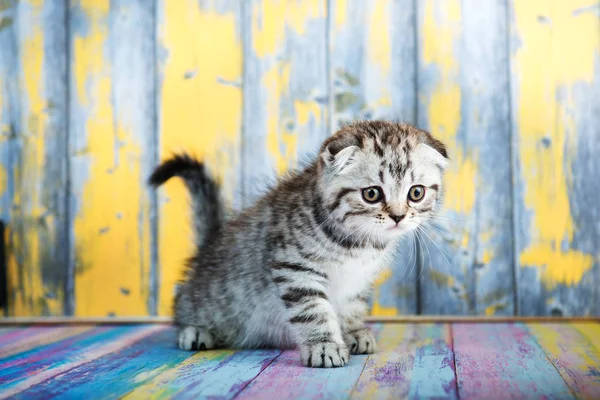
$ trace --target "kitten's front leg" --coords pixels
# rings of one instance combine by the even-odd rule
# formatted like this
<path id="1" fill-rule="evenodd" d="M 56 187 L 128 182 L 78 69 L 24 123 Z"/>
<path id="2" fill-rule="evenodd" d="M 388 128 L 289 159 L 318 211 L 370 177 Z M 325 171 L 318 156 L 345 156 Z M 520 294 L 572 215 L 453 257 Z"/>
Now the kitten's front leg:
<path id="1" fill-rule="evenodd" d="M 340 317 L 344 334 L 344 341 L 350 349 L 351 354 L 371 354 L 375 352 L 377 348 L 376 340 L 368 327 L 365 325 L 364 320 L 367 313 L 367 299 L 366 295 L 362 294 L 348 300 L 348 301 L 340 311 Z"/>
<path id="2" fill-rule="evenodd" d="M 328 299 L 325 291 L 324 276 L 315 276 L 314 279 L 305 277 L 296 280 L 292 273 L 284 277 L 274 273 L 274 280 L 278 286 L 280 295 L 289 314 L 289 322 L 296 334 L 303 364 L 310 367 L 337 367 L 344 366 L 349 360 L 349 351 L 342 337 L 342 331 L 333 306 Z"/>

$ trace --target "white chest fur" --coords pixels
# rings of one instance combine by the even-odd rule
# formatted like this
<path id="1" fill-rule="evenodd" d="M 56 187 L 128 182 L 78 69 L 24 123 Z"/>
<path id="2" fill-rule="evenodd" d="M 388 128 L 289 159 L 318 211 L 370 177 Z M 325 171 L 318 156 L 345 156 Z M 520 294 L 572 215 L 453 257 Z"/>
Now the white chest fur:
<path id="1" fill-rule="evenodd" d="M 328 273 L 330 280 L 330 292 L 328 296 L 337 310 L 351 298 L 363 292 L 370 287 L 379 273 L 385 265 L 384 255 L 381 251 L 369 250 L 361 252 L 359 256 L 347 259 L 341 266 L 332 267 Z"/>

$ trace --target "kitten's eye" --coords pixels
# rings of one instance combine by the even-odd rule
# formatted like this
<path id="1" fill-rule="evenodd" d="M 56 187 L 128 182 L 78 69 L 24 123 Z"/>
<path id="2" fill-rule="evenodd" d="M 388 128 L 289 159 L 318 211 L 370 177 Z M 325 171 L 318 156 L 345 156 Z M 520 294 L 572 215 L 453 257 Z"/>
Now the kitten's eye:
<path id="1" fill-rule="evenodd" d="M 424 186 L 420 185 L 416 185 L 410 188 L 408 195 L 408 199 L 413 202 L 417 202 L 421 201 L 424 197 L 425 193 L 425 189 Z"/>
<path id="2" fill-rule="evenodd" d="M 364 200 L 368 203 L 375 203 L 379 202 L 382 198 L 382 192 L 381 188 L 377 187 L 371 187 L 363 189 L 362 194 Z"/>

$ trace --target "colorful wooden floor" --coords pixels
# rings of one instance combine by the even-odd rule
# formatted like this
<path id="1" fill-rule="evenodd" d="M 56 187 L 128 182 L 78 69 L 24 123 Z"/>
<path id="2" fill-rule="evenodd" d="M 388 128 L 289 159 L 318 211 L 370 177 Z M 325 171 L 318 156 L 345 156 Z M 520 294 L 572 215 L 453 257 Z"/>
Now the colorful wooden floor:
<path id="1" fill-rule="evenodd" d="M 62 398 L 85 399 L 108 398 L 233 398 L 242 399 L 433 398 L 514 399 L 519 398 L 600 399 L 600 323 L 565 323 L 551 324 L 485 323 L 433 324 L 374 324 L 373 328 L 379 340 L 379 352 L 371 356 L 353 356 L 347 367 L 334 369 L 310 369 L 301 367 L 296 351 L 263 350 L 259 351 L 232 351 L 226 350 L 191 353 L 175 349 L 175 330 L 168 325 L 36 326 L 17 328 L 0 328 L 0 398 Z"/>

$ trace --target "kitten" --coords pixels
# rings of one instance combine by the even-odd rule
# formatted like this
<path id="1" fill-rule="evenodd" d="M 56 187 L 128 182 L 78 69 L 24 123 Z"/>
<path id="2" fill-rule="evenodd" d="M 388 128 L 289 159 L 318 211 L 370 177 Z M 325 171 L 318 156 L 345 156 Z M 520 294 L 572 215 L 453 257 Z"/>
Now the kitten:
<path id="1" fill-rule="evenodd" d="M 364 322 L 370 288 L 378 273 L 393 254 L 398 240 L 431 217 L 441 202 L 442 178 L 448 159 L 444 145 L 429 134 L 410 125 L 379 121 L 364 121 L 345 126 L 322 144 L 318 158 L 304 170 L 287 176 L 253 205 L 225 222 L 217 184 L 210 178 L 202 164 L 187 155 L 178 155 L 160 165 L 150 177 L 150 183 L 157 187 L 174 176 L 182 177 L 193 198 L 197 253 L 190 259 L 185 278 L 175 299 L 174 317 L 178 330 L 178 346 L 186 350 L 203 350 L 217 347 L 252 348 L 266 347 L 289 348 L 298 345 L 303 364 L 312 367 L 336 367 L 346 365 L 350 354 L 373 353 L 376 349 L 375 339 Z"/>

